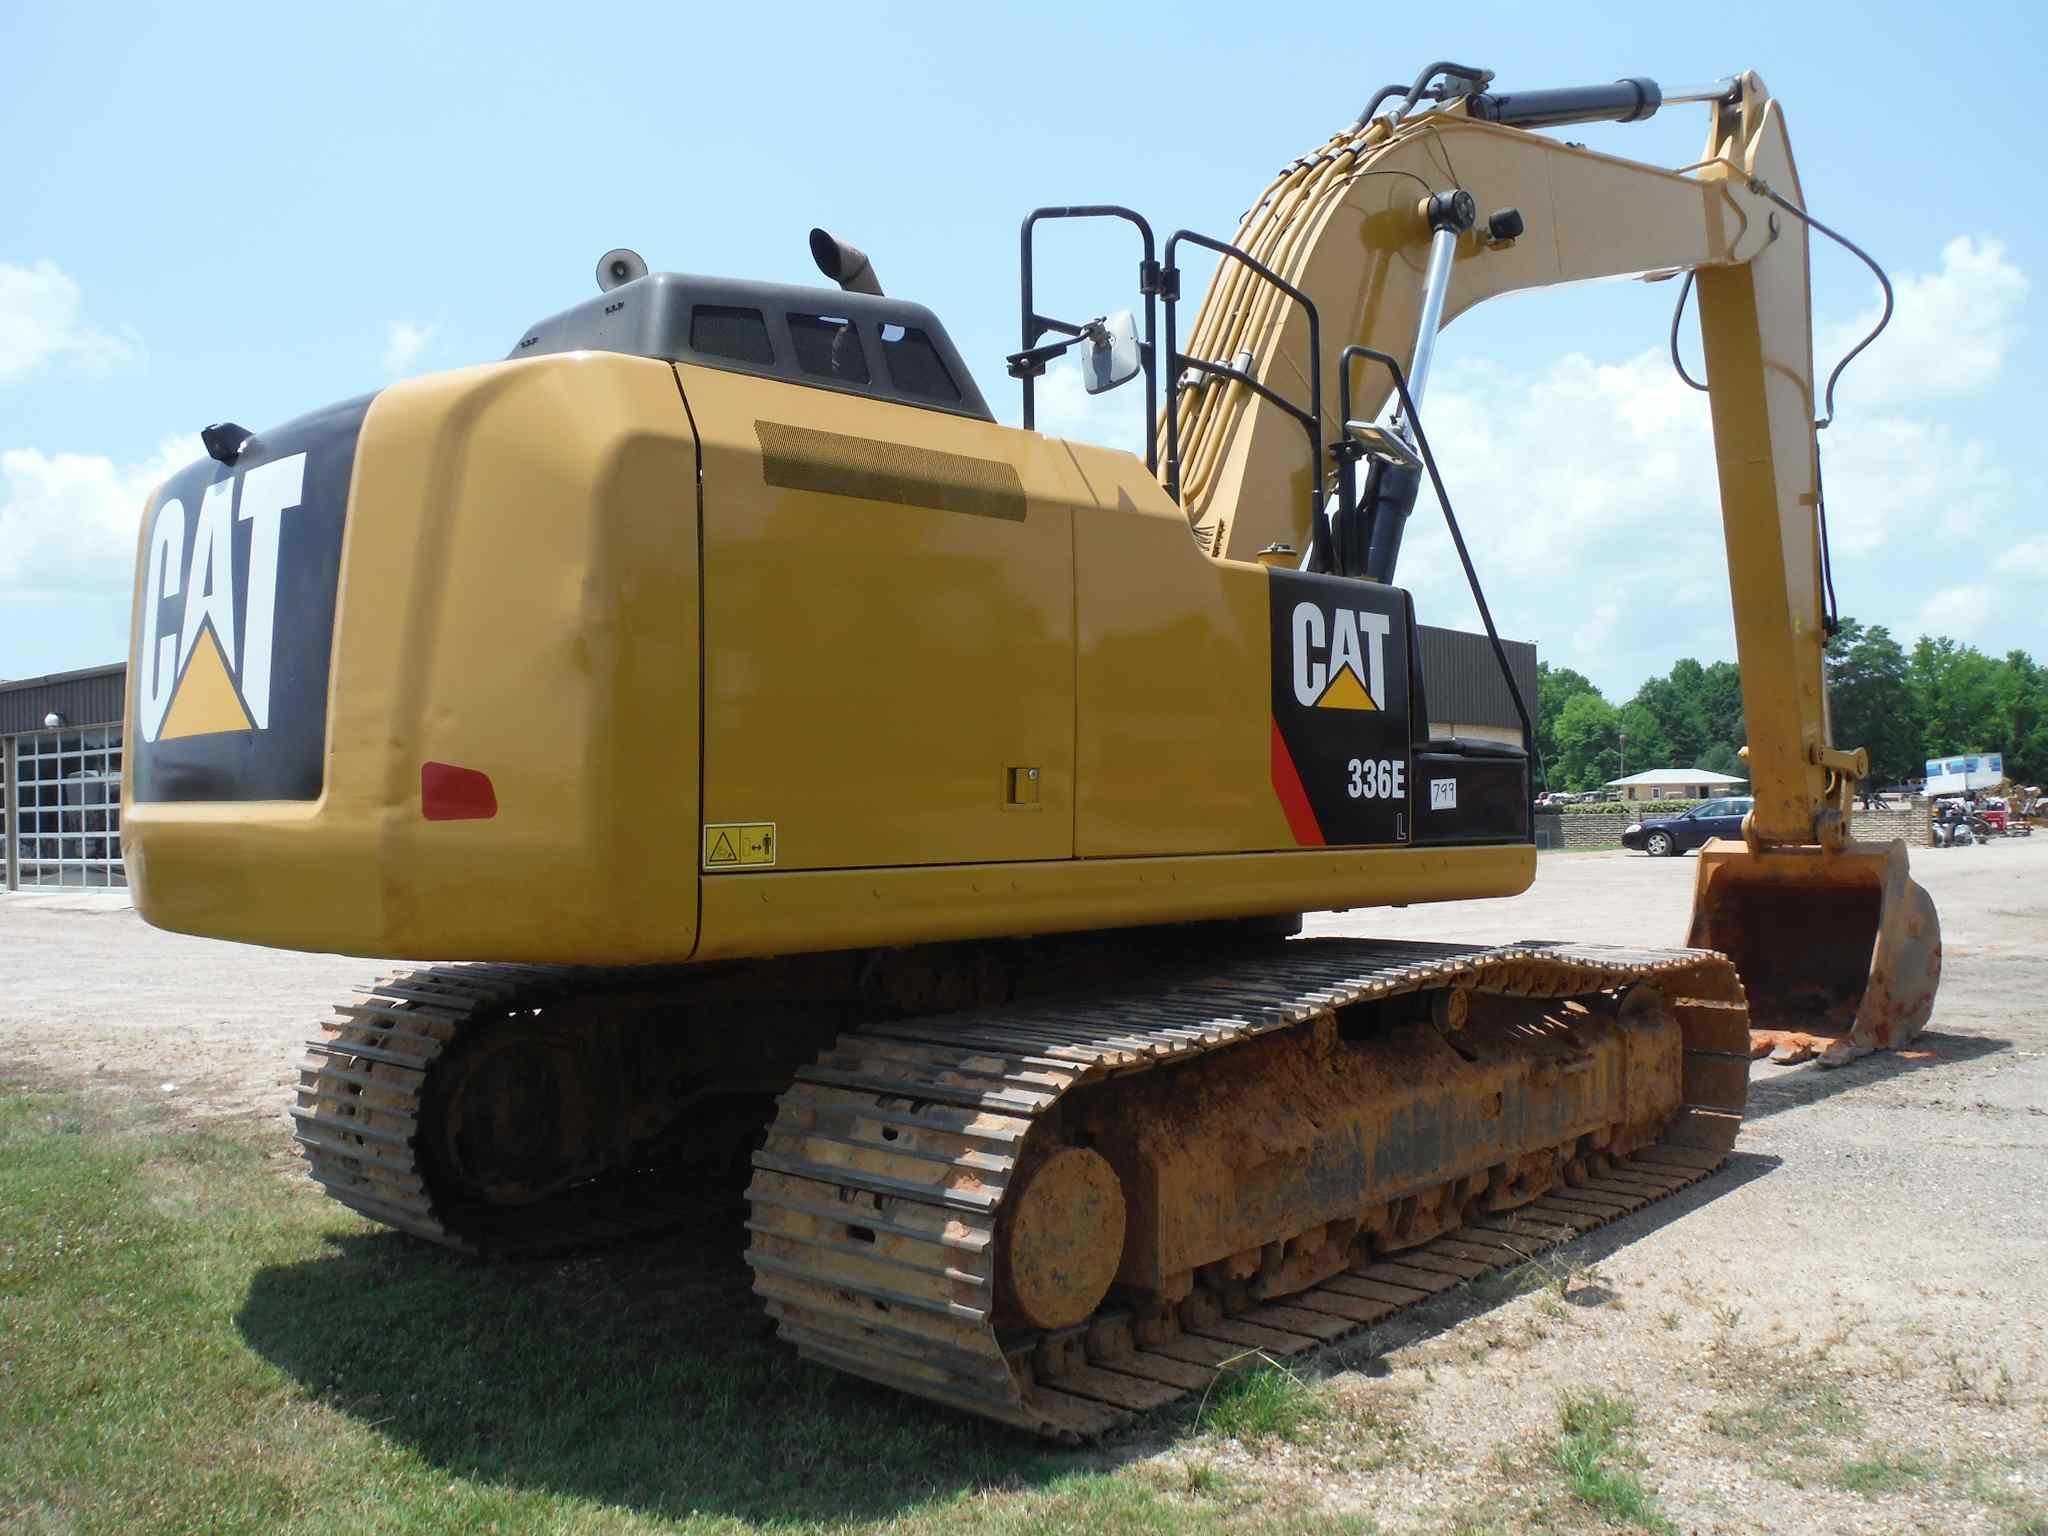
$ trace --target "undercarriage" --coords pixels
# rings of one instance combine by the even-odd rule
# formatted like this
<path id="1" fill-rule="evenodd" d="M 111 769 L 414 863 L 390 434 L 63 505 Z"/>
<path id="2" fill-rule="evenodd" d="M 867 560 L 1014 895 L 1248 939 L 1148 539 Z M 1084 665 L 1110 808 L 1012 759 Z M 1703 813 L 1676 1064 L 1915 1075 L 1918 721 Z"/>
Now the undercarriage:
<path id="1" fill-rule="evenodd" d="M 794 959 L 713 970 L 442 966 L 381 981 L 310 1048 L 295 1116 L 313 1174 L 337 1199 L 374 1219 L 471 1254 L 530 1255 L 619 1241 L 701 1219 L 745 1169 L 753 1285 L 784 1338 L 821 1363 L 1056 1439 L 1089 1439 L 1204 1384 L 1236 1358 L 1311 1348 L 1678 1189 L 1719 1165 L 1738 1128 L 1747 1082 L 1747 1010 L 1733 966 L 1712 952 L 1534 944 L 1501 948 L 1184 933 Z"/>

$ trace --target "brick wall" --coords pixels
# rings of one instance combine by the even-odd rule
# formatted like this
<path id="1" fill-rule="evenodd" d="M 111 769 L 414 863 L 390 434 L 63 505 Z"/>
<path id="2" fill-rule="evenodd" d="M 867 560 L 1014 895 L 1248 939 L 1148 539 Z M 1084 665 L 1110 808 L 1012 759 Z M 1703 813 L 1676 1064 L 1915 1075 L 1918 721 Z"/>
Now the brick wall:
<path id="1" fill-rule="evenodd" d="M 1549 847 L 1578 850 L 1613 849 L 1621 847 L 1620 834 L 1632 819 L 1625 815 L 1578 813 L 1567 811 L 1553 815 L 1538 815 L 1536 824 L 1539 829 L 1555 828 L 1549 840 Z M 1855 812 L 1851 832 L 1858 841 L 1886 842 L 1902 837 L 1911 848 L 1930 845 L 1926 806 L 1914 804 L 1889 811 Z"/>
<path id="2" fill-rule="evenodd" d="M 1620 833 L 1633 819 L 1625 815 L 1563 812 L 1557 818 L 1561 826 L 1563 848 L 1571 849 L 1615 849 L 1620 847 Z"/>
<path id="3" fill-rule="evenodd" d="M 1854 811 L 1851 822 L 1851 835 L 1856 841 L 1885 842 L 1902 837 L 1912 848 L 1930 846 L 1929 817 L 1926 804 L 1899 804 L 1895 802 L 1896 808 L 1889 811 Z"/>

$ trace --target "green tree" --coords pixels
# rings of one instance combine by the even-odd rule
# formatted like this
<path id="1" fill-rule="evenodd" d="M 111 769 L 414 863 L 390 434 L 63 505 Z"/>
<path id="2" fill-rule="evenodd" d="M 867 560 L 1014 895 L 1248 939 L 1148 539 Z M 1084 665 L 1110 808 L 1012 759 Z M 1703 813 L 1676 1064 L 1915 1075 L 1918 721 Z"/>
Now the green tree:
<path id="1" fill-rule="evenodd" d="M 1865 748 L 1870 754 L 1871 778 L 1882 784 L 1917 775 L 1924 761 L 1923 730 L 1906 654 L 1883 625 L 1866 628 L 1853 619 L 1844 619 L 1837 634 L 1827 644 L 1824 661 L 1833 742 L 1841 749 Z"/>
<path id="2" fill-rule="evenodd" d="M 1708 716 L 1704 669 L 1695 659 L 1683 658 L 1674 664 L 1668 676 L 1644 681 L 1632 702 L 1656 725 L 1656 739 L 1662 748 L 1654 762 L 1645 756 L 1643 766 L 1693 766 L 1716 737 Z M 1630 746 L 1636 743 L 1637 729 L 1629 726 Z"/>
<path id="3" fill-rule="evenodd" d="M 1718 661 L 1703 667 L 1700 683 L 1701 710 L 1708 727 L 1707 753 L 1717 746 L 1725 749 L 1724 758 L 1740 761 L 1735 756 L 1747 742 L 1739 669 L 1734 662 Z M 1718 765 L 1719 771 L 1738 771 L 1723 761 Z M 1703 753 L 1701 766 L 1718 766 Z"/>
<path id="4" fill-rule="evenodd" d="M 1626 745 L 1618 743 L 1617 774 L 1624 772 L 1631 774 L 1649 769 L 1690 766 L 1690 761 L 1681 758 L 1658 715 L 1638 699 L 1629 703 L 1616 712 L 1617 731 L 1626 733 Z"/>
<path id="5" fill-rule="evenodd" d="M 1570 699 L 1581 694 L 1599 695 L 1599 691 L 1591 681 L 1573 669 L 1566 667 L 1553 667 L 1539 660 L 1538 666 L 1539 702 L 1536 741 L 1544 761 L 1555 768 L 1559 755 L 1556 727 L 1565 705 Z"/>
<path id="6" fill-rule="evenodd" d="M 1916 642 L 1908 661 L 1907 677 L 1922 728 L 1922 759 L 1968 751 L 2001 749 L 1997 728 L 2003 666 L 1972 647 L 1945 636 L 1923 636 Z"/>
<path id="7" fill-rule="evenodd" d="M 2048 670 L 2035 662 L 2025 651 L 2015 650 L 2006 655 L 1999 676 L 1996 734 L 2005 758 L 2006 774 L 2017 784 L 2037 784 L 2048 780 Z"/>
<path id="8" fill-rule="evenodd" d="M 1573 695 L 1563 706 L 1556 724 L 1557 764 L 1553 771 L 1567 790 L 1578 791 L 1597 788 L 1618 775 L 1618 714 L 1596 690 Z"/>
<path id="9" fill-rule="evenodd" d="M 1747 779 L 1748 775 L 1747 765 L 1740 757 L 1738 752 L 1722 742 L 1714 742 L 1700 757 L 1694 766 L 1706 769 L 1716 773 L 1726 774 Z"/>

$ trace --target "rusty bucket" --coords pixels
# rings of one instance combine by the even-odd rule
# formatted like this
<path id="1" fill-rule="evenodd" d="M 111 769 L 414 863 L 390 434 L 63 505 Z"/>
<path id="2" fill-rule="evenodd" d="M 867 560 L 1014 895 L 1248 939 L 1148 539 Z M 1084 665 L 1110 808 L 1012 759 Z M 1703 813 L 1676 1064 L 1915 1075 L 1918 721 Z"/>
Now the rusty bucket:
<path id="1" fill-rule="evenodd" d="M 1941 968 L 1940 926 L 1932 900 L 1909 876 L 1906 844 L 1850 843 L 1837 852 L 1802 847 L 1753 852 L 1742 841 L 1714 840 L 1700 850 L 1689 944 L 1727 954 L 1742 978 L 1750 1006 L 1752 1054 L 1786 1062 L 1819 1058 L 1823 1065 L 1838 1065 L 1874 1050 L 1899 1048 L 1914 1039 L 1929 1021 Z"/>

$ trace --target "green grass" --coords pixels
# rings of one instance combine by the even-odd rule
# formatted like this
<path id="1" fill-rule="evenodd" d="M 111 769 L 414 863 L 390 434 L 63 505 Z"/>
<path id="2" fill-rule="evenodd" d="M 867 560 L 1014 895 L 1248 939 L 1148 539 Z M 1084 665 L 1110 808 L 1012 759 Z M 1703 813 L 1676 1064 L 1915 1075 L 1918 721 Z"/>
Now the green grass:
<path id="1" fill-rule="evenodd" d="M 1315 1511 L 1250 1505 L 1217 1479 L 1163 1487 L 1141 1467 L 1121 1472 L 801 1362 L 769 1337 L 747 1294 L 735 1223 L 721 1216 L 712 1249 L 684 1240 L 550 1264 L 481 1265 L 357 1221 L 233 1136 L 171 1127 L 154 1107 L 121 1118 L 0 1080 L 0 1530 L 429 1532 L 856 1531 L 887 1523 L 914 1533 L 1318 1529 Z M 1249 1433 L 1281 1433 L 1313 1408 L 1251 1375 L 1219 1387 L 1215 1409 Z"/>
<path id="2" fill-rule="evenodd" d="M 1661 1513 L 1631 1464 L 1636 1459 L 1621 1437 L 1635 1425 L 1635 1407 L 1625 1399 L 1594 1391 L 1564 1394 L 1559 1403 L 1560 1434 L 1551 1459 L 1575 1497 L 1608 1518 L 1663 1536 L 1677 1529 Z"/>
<path id="3" fill-rule="evenodd" d="M 1861 1431 L 1864 1416 L 1845 1396 L 1838 1386 L 1796 1376 L 1780 1382 L 1765 1393 L 1730 1409 L 1714 1409 L 1706 1416 L 1710 1429 L 1729 1438 L 1750 1443 L 1764 1443 L 1790 1450 L 1802 1449 L 1818 1436 L 1849 1437 Z"/>
<path id="4" fill-rule="evenodd" d="M 1269 1438 L 1294 1439 L 1311 1423 L 1324 1417 L 1328 1409 L 1309 1382 L 1269 1361 L 1220 1376 L 1200 1406 L 1197 1419 L 1202 1428 L 1222 1436 L 1248 1442 Z"/>
<path id="5" fill-rule="evenodd" d="M 1899 1491 L 1931 1475 L 1935 1468 L 1924 1459 L 1911 1453 L 1891 1456 L 1881 1452 L 1872 1457 L 1844 1463 L 1832 1479 L 1836 1486 L 1846 1491 L 1873 1496 Z"/>

